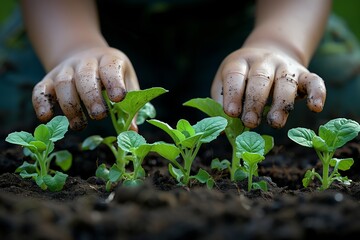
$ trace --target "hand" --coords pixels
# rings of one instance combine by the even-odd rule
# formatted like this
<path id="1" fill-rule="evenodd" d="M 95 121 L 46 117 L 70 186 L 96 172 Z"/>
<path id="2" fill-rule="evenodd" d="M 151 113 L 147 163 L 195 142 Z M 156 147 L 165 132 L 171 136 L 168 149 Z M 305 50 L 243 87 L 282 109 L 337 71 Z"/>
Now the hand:
<path id="1" fill-rule="evenodd" d="M 294 107 L 294 101 L 298 98 L 307 97 L 307 105 L 310 110 L 316 112 L 322 111 L 326 96 L 326 89 L 323 81 L 318 75 L 311 73 L 303 66 L 291 57 L 282 52 L 276 52 L 258 48 L 242 48 L 229 55 L 222 63 L 217 72 L 212 85 L 211 94 L 214 99 L 222 104 L 226 114 L 233 117 L 238 117 L 242 113 L 241 119 L 246 127 L 251 128 L 257 127 L 260 123 L 264 108 L 268 101 L 272 96 L 272 102 L 270 110 L 267 115 L 267 120 L 270 125 L 275 128 L 282 128 L 286 123 L 289 113 Z"/>
<path id="2" fill-rule="evenodd" d="M 121 101 L 129 90 L 138 90 L 139 88 L 137 77 L 130 61 L 125 54 L 116 49 L 105 47 L 94 48 L 74 54 L 63 61 L 46 75 L 33 89 L 32 101 L 38 118 L 43 122 L 50 120 L 53 116 L 53 109 L 54 103 L 58 102 L 62 111 L 69 120 L 71 129 L 76 130 L 81 130 L 87 126 L 87 120 L 82 108 L 81 101 L 86 108 L 90 118 L 98 120 L 102 119 L 107 116 L 107 108 L 102 95 L 102 88 L 104 87 L 110 99 L 115 102 Z"/>

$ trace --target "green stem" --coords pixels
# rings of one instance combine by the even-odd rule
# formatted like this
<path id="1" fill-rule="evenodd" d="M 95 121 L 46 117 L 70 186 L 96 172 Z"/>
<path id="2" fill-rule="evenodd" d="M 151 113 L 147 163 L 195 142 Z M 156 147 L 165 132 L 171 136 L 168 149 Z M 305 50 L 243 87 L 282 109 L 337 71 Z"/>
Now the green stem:
<path id="1" fill-rule="evenodd" d="M 248 192 L 250 192 L 252 188 L 252 180 L 254 173 L 255 170 L 254 170 L 256 166 L 256 164 L 251 164 L 250 166 L 249 164 L 249 169 L 248 184 Z"/>
<path id="2" fill-rule="evenodd" d="M 232 162 L 230 170 L 230 178 L 233 183 L 235 180 L 235 173 L 238 168 L 239 168 L 240 164 L 240 158 L 237 158 L 236 153 L 236 149 L 234 146 L 232 149 Z"/>

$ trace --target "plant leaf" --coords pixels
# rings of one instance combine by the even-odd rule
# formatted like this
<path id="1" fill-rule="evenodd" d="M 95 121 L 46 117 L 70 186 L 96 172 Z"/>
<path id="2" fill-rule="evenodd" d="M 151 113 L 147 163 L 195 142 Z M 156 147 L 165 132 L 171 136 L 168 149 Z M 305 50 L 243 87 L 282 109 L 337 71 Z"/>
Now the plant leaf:
<path id="1" fill-rule="evenodd" d="M 67 131 L 68 131 L 69 123 L 68 119 L 64 116 L 55 116 L 51 121 L 46 124 L 49 130 L 51 138 L 49 139 L 54 142 L 55 142 L 58 140 L 62 139 Z"/>
<path id="2" fill-rule="evenodd" d="M 160 87 L 153 87 L 148 89 L 142 90 L 130 91 L 127 93 L 125 98 L 121 101 L 114 104 L 115 109 L 120 109 L 125 112 L 131 116 L 134 116 L 145 104 L 149 102 L 153 99 L 169 91 L 165 89 Z"/>
<path id="3" fill-rule="evenodd" d="M 145 138 L 136 132 L 129 130 L 131 131 L 126 131 L 119 134 L 117 138 L 117 143 L 118 145 L 123 151 L 128 152 L 133 152 L 135 149 L 144 144 L 146 144 L 146 142 Z"/>
<path id="4" fill-rule="evenodd" d="M 180 119 L 177 123 L 176 129 L 182 133 L 185 137 L 186 138 L 188 138 L 196 134 L 194 129 L 188 121 L 184 119 Z"/>
<path id="5" fill-rule="evenodd" d="M 360 125 L 355 121 L 349 119 L 341 118 L 337 118 L 331 120 L 324 125 L 324 127 L 330 130 L 336 134 L 336 140 L 333 140 L 333 145 L 332 145 L 335 149 L 343 146 L 344 144 L 353 139 L 359 134 L 360 130 Z"/>
<path id="6" fill-rule="evenodd" d="M 220 160 L 216 158 L 211 161 L 211 169 L 216 169 L 220 171 L 224 170 L 229 168 L 231 164 L 230 161 L 225 159 L 221 161 L 218 161 Z"/>
<path id="7" fill-rule="evenodd" d="M 97 135 L 93 135 L 93 136 L 88 137 L 83 141 L 81 146 L 82 150 L 93 150 L 99 146 L 103 141 L 104 140 L 101 136 Z"/>
<path id="8" fill-rule="evenodd" d="M 289 130 L 288 133 L 288 137 L 295 142 L 303 146 L 312 148 L 313 146 L 312 140 L 316 135 L 314 131 L 309 129 L 298 127 L 299 128 L 294 128 Z"/>
<path id="9" fill-rule="evenodd" d="M 184 176 L 184 173 L 179 169 L 175 167 L 170 163 L 169 163 L 168 167 L 169 171 L 173 178 L 175 178 L 179 183 L 183 183 L 181 181 Z"/>
<path id="10" fill-rule="evenodd" d="M 100 164 L 102 165 L 99 165 L 96 171 L 95 176 L 104 180 L 107 181 L 109 180 L 109 170 L 107 169 L 105 164 Z"/>
<path id="11" fill-rule="evenodd" d="M 172 128 L 171 126 L 166 123 L 159 120 L 153 119 L 149 120 L 146 121 L 153 125 L 161 129 L 167 133 L 172 139 L 176 145 L 181 141 L 185 139 L 185 137 L 181 132 L 177 130 Z"/>
<path id="12" fill-rule="evenodd" d="M 264 155 L 265 141 L 261 135 L 255 132 L 248 131 L 244 132 L 236 138 L 236 151 L 240 158 L 243 153 L 243 152 L 256 153 L 262 155 Z"/>
<path id="13" fill-rule="evenodd" d="M 109 181 L 114 182 L 116 182 L 120 180 L 122 176 L 123 172 L 118 168 L 116 164 L 115 164 L 110 168 L 109 175 Z"/>
<path id="14" fill-rule="evenodd" d="M 34 134 L 34 138 L 38 141 L 40 141 L 46 144 L 50 141 L 50 136 L 51 138 L 50 132 L 47 126 L 43 124 L 41 124 L 35 128 Z"/>
<path id="15" fill-rule="evenodd" d="M 336 164 L 337 162 L 338 164 L 338 169 L 344 171 L 349 170 L 354 163 L 354 162 L 353 158 L 337 159 L 339 158 L 332 158 L 330 161 L 330 166 L 334 167 Z"/>
<path id="16" fill-rule="evenodd" d="M 247 152 L 243 152 L 242 155 L 243 160 L 249 164 L 249 165 L 256 164 L 260 162 L 266 158 L 262 155 L 258 153 Z"/>
<path id="17" fill-rule="evenodd" d="M 5 141 L 13 144 L 20 145 L 25 147 L 30 146 L 30 142 L 35 140 L 35 138 L 30 133 L 23 131 L 19 132 L 15 132 L 11 133 L 6 137 Z"/>
<path id="18" fill-rule="evenodd" d="M 153 144 L 152 151 L 157 153 L 166 159 L 171 160 L 169 161 L 174 161 L 179 157 L 180 151 L 175 145 L 162 142 L 157 142 Z"/>
<path id="19" fill-rule="evenodd" d="M 136 118 L 136 124 L 139 125 L 143 124 L 146 120 L 147 119 L 151 118 L 155 118 L 156 116 L 156 111 L 154 106 L 149 102 L 147 102 L 138 112 Z"/>
<path id="20" fill-rule="evenodd" d="M 264 150 L 264 154 L 262 155 L 265 155 L 273 149 L 274 145 L 274 138 L 272 136 L 268 135 L 262 135 L 260 136 L 264 139 L 265 145 Z"/>
<path id="21" fill-rule="evenodd" d="M 68 175 L 58 171 L 57 170 L 54 176 L 47 175 L 43 177 L 43 180 L 46 185 L 49 189 L 50 191 L 54 192 L 62 190 L 62 189 L 65 184 Z"/>
<path id="22" fill-rule="evenodd" d="M 211 117 L 205 118 L 196 123 L 193 127 L 194 128 L 196 133 L 203 133 L 202 138 L 199 140 L 203 143 L 207 143 L 212 141 L 217 138 L 220 133 L 224 131 L 227 125 L 227 120 L 220 116 L 216 116 L 218 117 Z"/>
<path id="23" fill-rule="evenodd" d="M 69 170 L 72 164 L 72 159 L 73 161 L 72 154 L 67 150 L 61 150 L 56 152 L 50 155 L 50 158 L 55 157 L 55 161 L 56 165 L 60 167 L 63 171 L 65 171 Z"/>

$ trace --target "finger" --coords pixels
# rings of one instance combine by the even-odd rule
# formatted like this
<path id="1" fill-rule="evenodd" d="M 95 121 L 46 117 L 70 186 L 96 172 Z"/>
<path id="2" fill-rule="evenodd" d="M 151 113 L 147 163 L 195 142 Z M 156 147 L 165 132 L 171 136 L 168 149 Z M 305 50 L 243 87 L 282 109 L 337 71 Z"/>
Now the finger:
<path id="1" fill-rule="evenodd" d="M 43 122 L 47 122 L 48 121 L 53 117 L 54 113 L 53 109 L 55 101 L 56 101 L 56 95 L 55 93 L 52 79 L 48 77 L 45 77 L 42 81 L 35 85 L 35 86 L 32 93 L 32 102 L 38 119 Z"/>
<path id="2" fill-rule="evenodd" d="M 246 61 L 239 61 L 226 65 L 222 71 L 223 95 L 223 104 L 224 110 L 226 114 L 232 117 L 238 117 L 242 110 L 242 101 L 245 88 L 246 77 L 248 72 L 248 66 Z"/>
<path id="3" fill-rule="evenodd" d="M 212 83 L 211 90 L 211 95 L 212 99 L 213 99 L 217 102 L 221 104 L 223 104 L 223 85 L 221 75 L 221 68 L 220 66 L 216 74 Z"/>
<path id="4" fill-rule="evenodd" d="M 265 62 L 263 62 L 250 67 L 245 95 L 244 108 L 242 116 L 242 120 L 245 126 L 249 128 L 254 128 L 258 126 L 261 120 L 263 110 L 268 98 L 270 90 L 271 90 L 274 78 L 275 66 L 272 64 Z"/>
<path id="5" fill-rule="evenodd" d="M 96 59 L 87 59 L 80 62 L 75 71 L 75 85 L 78 93 L 88 112 L 90 117 L 93 119 L 99 120 L 105 118 L 107 114 L 107 110 L 102 96 L 100 80 L 97 71 L 98 63 Z"/>
<path id="6" fill-rule="evenodd" d="M 316 112 L 321 112 L 323 109 L 325 103 L 326 95 L 326 88 L 323 79 L 317 75 L 313 73 L 309 73 L 305 72 L 305 73 L 301 74 L 299 78 L 299 90 L 300 94 L 304 94 L 307 95 L 307 105 L 310 110 Z"/>
<path id="7" fill-rule="evenodd" d="M 74 71 L 71 67 L 66 69 L 62 69 L 59 73 L 55 75 L 54 80 L 55 89 L 58 100 L 60 107 L 65 115 L 69 120 L 70 128 L 74 130 L 80 130 L 84 129 L 87 125 L 87 121 L 84 113 L 82 109 L 79 97 L 75 86 L 74 77 Z"/>
<path id="8" fill-rule="evenodd" d="M 124 98 L 126 94 L 126 90 L 124 82 L 124 61 L 116 57 L 107 55 L 102 57 L 100 61 L 99 74 L 101 80 L 107 92 L 108 96 L 111 101 L 118 102 Z"/>
<path id="9" fill-rule="evenodd" d="M 294 107 L 294 103 L 297 91 L 298 85 L 297 75 L 294 71 L 290 72 L 285 65 L 278 69 L 275 75 L 274 91 L 273 96 L 273 100 L 272 105 L 269 112 L 267 116 L 267 120 L 270 126 L 277 128 L 282 128 L 286 123 L 290 111 L 292 111 Z"/>

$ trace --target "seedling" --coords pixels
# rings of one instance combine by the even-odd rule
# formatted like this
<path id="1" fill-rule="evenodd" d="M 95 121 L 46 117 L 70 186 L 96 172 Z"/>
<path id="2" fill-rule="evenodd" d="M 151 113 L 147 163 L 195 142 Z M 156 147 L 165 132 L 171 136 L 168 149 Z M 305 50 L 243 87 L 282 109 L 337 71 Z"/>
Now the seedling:
<path id="1" fill-rule="evenodd" d="M 265 159 L 264 155 L 266 154 L 266 144 L 264 139 L 259 133 L 247 131 L 239 135 L 236 139 L 236 151 L 237 161 L 234 166 L 238 166 L 237 167 L 234 174 L 237 180 L 241 180 L 246 177 L 248 178 L 248 192 L 252 189 L 261 189 L 267 192 L 267 185 L 265 181 L 253 182 L 253 176 L 257 176 L 258 165 L 261 161 Z M 240 159 L 244 160 L 243 161 L 243 166 L 240 165 Z"/>
<path id="2" fill-rule="evenodd" d="M 145 139 L 135 131 L 126 131 L 119 134 L 117 138 L 117 144 L 120 149 L 124 152 L 124 159 L 127 165 L 131 162 L 133 171 L 131 172 L 125 172 L 121 169 L 115 164 L 108 170 L 105 165 L 106 164 L 101 164 L 97 170 L 96 175 L 106 180 L 109 184 L 117 182 L 123 179 L 123 184 L 126 186 L 136 186 L 142 184 L 145 177 L 145 172 L 142 166 L 143 160 L 150 151 L 156 152 L 165 157 L 169 159 L 175 160 L 179 155 L 179 151 L 173 145 L 164 143 L 157 142 L 152 144 L 147 143 Z M 110 186 L 108 184 L 107 189 L 109 190 Z"/>
<path id="3" fill-rule="evenodd" d="M 36 184 L 44 190 L 48 189 L 51 191 L 60 191 L 63 187 L 66 181 L 68 175 L 58 171 L 54 171 L 50 169 L 51 160 L 55 159 L 55 164 L 60 167 L 63 171 L 67 171 L 71 167 L 72 161 L 72 155 L 66 150 L 54 152 L 54 143 L 63 138 L 68 129 L 69 123 L 66 117 L 62 116 L 56 116 L 46 124 L 40 124 L 35 130 L 33 135 L 30 133 L 23 131 L 10 133 L 5 140 L 10 143 L 24 147 L 24 154 L 30 156 L 34 161 L 34 163 L 25 162 L 15 170 L 24 178 L 31 178 L 35 180 Z"/>
<path id="4" fill-rule="evenodd" d="M 115 129 L 117 136 L 109 136 L 104 138 L 98 135 L 91 136 L 85 139 L 82 145 L 82 150 L 92 150 L 96 148 L 101 144 L 104 144 L 109 147 L 116 160 L 115 164 L 109 169 L 103 164 L 99 166 L 96 172 L 96 176 L 101 178 L 107 181 L 107 190 L 110 190 L 112 184 L 124 180 L 131 179 L 131 183 L 140 182 L 135 180 L 141 176 L 139 172 L 130 174 L 126 173 L 126 167 L 129 162 L 129 158 L 127 155 L 130 151 L 120 146 L 123 137 L 130 137 L 128 132 L 125 136 L 121 134 L 129 130 L 132 122 L 136 115 L 136 121 L 137 125 L 142 124 L 148 118 L 152 118 L 156 116 L 156 112 L 154 106 L 149 102 L 153 99 L 167 92 L 164 88 L 155 87 L 143 90 L 130 91 L 122 101 L 117 103 L 112 102 L 104 92 L 104 98 L 107 104 L 114 129 Z M 130 175 L 137 177 L 134 178 L 129 178 Z M 132 156 L 136 158 L 140 156 Z M 131 146 L 136 147 L 140 146 Z"/>
<path id="5" fill-rule="evenodd" d="M 318 135 L 312 130 L 300 127 L 291 129 L 288 132 L 288 137 L 292 140 L 300 145 L 314 149 L 322 164 L 322 176 L 313 169 L 306 172 L 302 182 L 304 187 L 307 187 L 316 177 L 321 183 L 320 190 L 324 190 L 330 187 L 330 185 L 336 180 L 348 186 L 352 181 L 346 177 L 342 177 L 339 172 L 339 170 L 344 171 L 350 169 L 354 162 L 353 158 L 347 158 L 343 159 L 333 158 L 335 151 L 357 136 L 360 131 L 360 125 L 355 121 L 344 118 L 338 118 L 329 121 L 326 124 L 319 127 Z M 330 173 L 330 167 L 334 168 Z"/>
<path id="6" fill-rule="evenodd" d="M 205 118 L 193 125 L 191 125 L 186 119 L 180 119 L 177 123 L 176 129 L 174 129 L 166 123 L 155 119 L 147 120 L 150 123 L 166 132 L 171 137 L 181 156 L 185 164 L 182 165 L 174 159 L 170 159 L 169 170 L 170 174 L 177 180 L 180 185 L 189 186 L 190 184 L 190 179 L 195 179 L 202 183 L 206 183 L 209 189 L 213 187 L 214 181 L 211 177 L 205 170 L 201 169 L 199 171 L 195 176 L 191 176 L 191 168 L 194 160 L 199 150 L 203 143 L 209 143 L 218 137 L 221 132 L 223 132 L 227 124 L 227 120 L 221 116 L 211 117 Z"/>
<path id="7" fill-rule="evenodd" d="M 187 106 L 193 107 L 198 109 L 206 114 L 211 117 L 220 116 L 226 119 L 228 123 L 225 129 L 225 134 L 232 148 L 232 158 L 231 162 L 226 159 L 219 161 L 218 159 L 214 159 L 212 163 L 212 168 L 215 168 L 219 170 L 229 169 L 231 181 L 237 181 L 242 179 L 247 173 L 240 173 L 243 169 L 240 164 L 240 160 L 237 155 L 237 148 L 236 138 L 244 132 L 249 131 L 249 128 L 245 127 L 240 119 L 228 116 L 223 110 L 223 108 L 221 104 L 210 98 L 197 98 L 187 101 L 182 105 Z M 266 135 L 262 135 L 263 140 L 264 138 L 265 144 L 264 155 L 268 153 L 272 149 L 274 145 L 273 137 Z"/>

